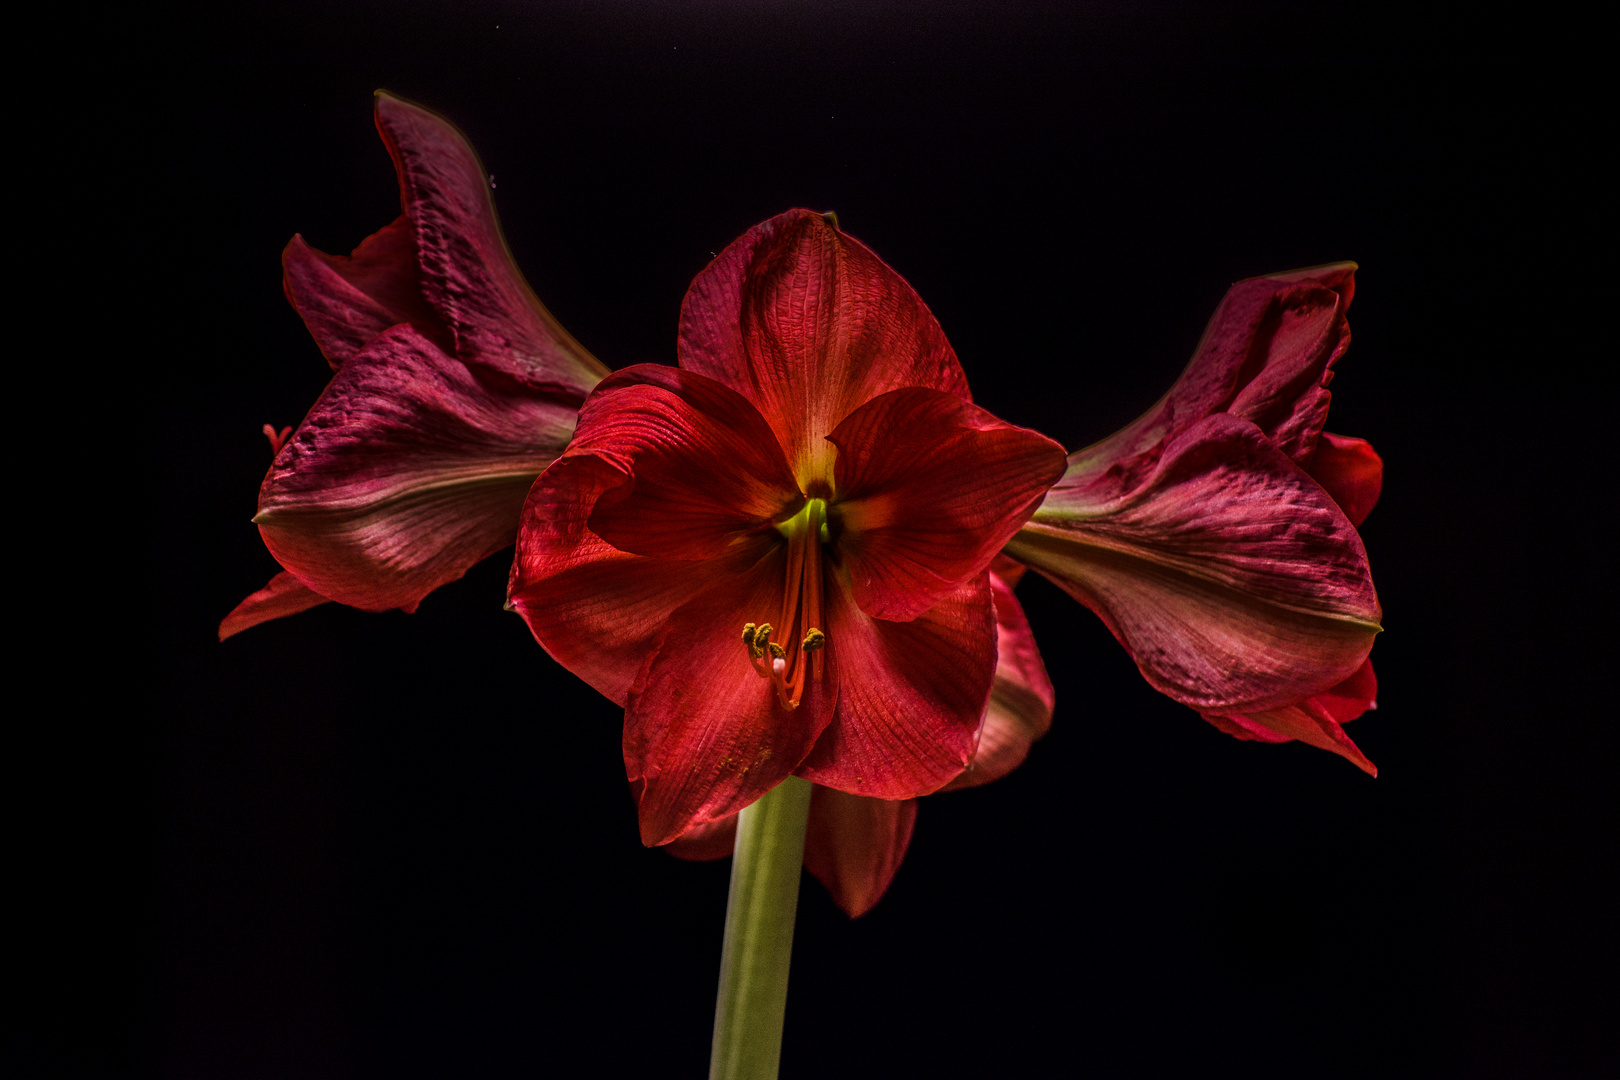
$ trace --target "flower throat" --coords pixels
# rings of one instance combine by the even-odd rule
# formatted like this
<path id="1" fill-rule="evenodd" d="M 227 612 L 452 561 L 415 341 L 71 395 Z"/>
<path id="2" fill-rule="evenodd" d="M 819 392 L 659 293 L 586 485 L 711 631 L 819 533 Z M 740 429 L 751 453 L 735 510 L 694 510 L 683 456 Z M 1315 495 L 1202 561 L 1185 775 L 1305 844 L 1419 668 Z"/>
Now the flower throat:
<path id="1" fill-rule="evenodd" d="M 783 709 L 794 710 L 801 702 L 805 683 L 811 674 L 820 679 L 825 662 L 821 653 L 827 638 L 819 626 L 822 621 L 822 547 L 830 541 L 826 501 L 811 497 L 795 515 L 775 525 L 788 542 L 782 611 L 779 625 L 746 623 L 741 636 L 755 671 L 772 683 Z M 772 639 L 778 633 L 786 645 Z"/>

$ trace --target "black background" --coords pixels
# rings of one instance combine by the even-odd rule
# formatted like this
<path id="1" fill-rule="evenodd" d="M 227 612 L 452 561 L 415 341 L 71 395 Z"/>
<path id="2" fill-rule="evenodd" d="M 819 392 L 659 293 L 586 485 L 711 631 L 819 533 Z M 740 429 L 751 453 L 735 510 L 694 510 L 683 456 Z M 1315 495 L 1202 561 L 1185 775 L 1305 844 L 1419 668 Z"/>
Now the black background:
<path id="1" fill-rule="evenodd" d="M 280 291 L 278 253 L 292 233 L 340 254 L 398 214 L 394 173 L 369 117 L 378 86 L 438 109 L 464 128 L 492 173 L 507 238 L 539 297 L 609 366 L 671 360 L 681 294 L 712 254 L 757 221 L 794 205 L 831 210 L 917 288 L 945 327 L 984 406 L 1076 448 L 1126 423 L 1170 385 L 1228 284 L 1246 276 L 1350 257 L 1363 266 L 1329 428 L 1370 439 L 1387 460 L 1385 495 L 1363 529 L 1389 628 L 1375 650 L 1381 705 L 1349 730 L 1383 772 L 1375 781 L 1326 752 L 1232 741 L 1151 690 L 1097 620 L 1040 579 L 1020 588 L 1058 692 L 1055 728 L 1019 772 L 988 788 L 926 799 L 911 850 L 887 898 L 855 923 L 805 880 L 783 1052 L 783 1077 L 1589 1075 L 1601 1071 L 1607 931 L 1599 875 L 1612 850 L 1589 827 L 1615 808 L 1596 592 L 1607 494 L 1587 474 L 1606 433 L 1582 363 L 1549 327 L 1610 302 L 1563 287 L 1553 242 L 1590 226 L 1570 97 L 1545 75 L 1539 27 L 1482 21 L 1475 9 L 1396 15 L 1358 7 L 979 4 L 363 4 L 204 9 L 145 25 L 109 142 L 140 177 L 134 289 L 151 280 L 143 467 L 153 479 L 139 512 L 154 588 L 130 647 L 150 650 L 140 706 L 99 747 L 131 794 L 104 820 L 80 923 L 99 948 L 66 993 L 73 1009 L 107 1006 L 107 1051 L 60 1047 L 87 1070 L 178 1077 L 703 1076 L 729 865 L 687 865 L 639 845 L 619 754 L 620 711 L 551 662 L 502 604 L 506 557 L 497 555 L 405 616 L 326 607 L 216 643 L 217 620 L 277 569 L 248 521 L 270 454 L 258 426 L 297 423 L 329 372 Z"/>

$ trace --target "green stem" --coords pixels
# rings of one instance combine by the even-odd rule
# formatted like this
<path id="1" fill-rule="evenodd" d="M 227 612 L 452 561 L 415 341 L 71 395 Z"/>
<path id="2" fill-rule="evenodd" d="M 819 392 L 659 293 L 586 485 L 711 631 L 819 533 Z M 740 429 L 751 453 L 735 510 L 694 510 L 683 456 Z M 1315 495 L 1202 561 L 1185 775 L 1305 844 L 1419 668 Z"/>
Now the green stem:
<path id="1" fill-rule="evenodd" d="M 710 1080 L 776 1080 L 778 1070 L 797 900 L 812 784 L 791 776 L 739 814 L 731 876 L 710 1067 Z"/>

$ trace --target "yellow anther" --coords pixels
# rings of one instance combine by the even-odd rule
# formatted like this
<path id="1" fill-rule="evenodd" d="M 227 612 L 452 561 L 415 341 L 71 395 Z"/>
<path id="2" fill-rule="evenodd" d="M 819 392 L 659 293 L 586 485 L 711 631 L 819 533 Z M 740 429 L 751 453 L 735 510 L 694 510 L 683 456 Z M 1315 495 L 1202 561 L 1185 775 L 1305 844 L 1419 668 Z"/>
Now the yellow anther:
<path id="1" fill-rule="evenodd" d="M 773 628 L 768 622 L 755 627 L 751 624 L 746 624 L 744 641 L 752 658 L 758 659 L 763 657 L 769 644 L 769 638 Z M 752 633 L 751 641 L 749 637 L 750 628 Z"/>
<path id="2" fill-rule="evenodd" d="M 816 628 L 810 628 L 802 641 L 802 649 L 806 652 L 811 652 L 824 647 L 826 640 L 826 635 L 820 630 Z"/>
<path id="3" fill-rule="evenodd" d="M 753 622 L 746 623 L 742 631 L 742 640 L 745 645 L 752 646 L 755 640 L 756 632 L 756 626 Z"/>
<path id="4" fill-rule="evenodd" d="M 786 655 L 786 650 L 779 644 L 773 642 L 769 642 L 765 644 L 773 657 L 779 659 L 785 659 Z"/>

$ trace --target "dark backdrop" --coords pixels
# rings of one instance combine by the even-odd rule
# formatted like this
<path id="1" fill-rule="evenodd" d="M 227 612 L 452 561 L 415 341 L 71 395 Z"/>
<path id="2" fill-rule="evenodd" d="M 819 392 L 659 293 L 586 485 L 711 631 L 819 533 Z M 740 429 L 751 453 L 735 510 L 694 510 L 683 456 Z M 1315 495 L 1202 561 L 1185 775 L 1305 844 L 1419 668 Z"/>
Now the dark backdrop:
<path id="1" fill-rule="evenodd" d="M 1230 281 L 1347 257 L 1363 267 L 1329 427 L 1370 439 L 1388 461 L 1384 497 L 1363 528 L 1389 627 L 1375 650 L 1381 705 L 1350 731 L 1383 772 L 1376 781 L 1320 750 L 1237 743 L 1152 691 L 1097 620 L 1041 579 L 1020 588 L 1059 695 L 1054 729 L 1019 772 L 988 788 L 926 799 L 909 855 L 886 900 L 853 923 L 805 879 L 782 1065 L 784 1077 L 1582 1075 L 1598 1073 L 1599 870 L 1609 850 L 1584 829 L 1614 807 L 1593 606 L 1601 508 L 1584 471 L 1604 434 L 1573 357 L 1543 327 L 1587 301 L 1556 291 L 1548 243 L 1584 220 L 1563 100 L 1531 66 L 1542 52 L 1532 28 L 1456 16 L 1270 6 L 965 4 L 383 4 L 210 8 L 150 25 L 110 124 L 110 144 L 149 184 L 133 199 L 153 344 L 139 380 L 153 394 L 144 460 L 161 478 L 142 513 L 157 593 L 132 647 L 150 647 L 149 702 L 105 743 L 132 794 L 106 822 L 109 863 L 86 919 L 131 959 L 78 992 L 115 1005 L 106 1071 L 182 1078 L 701 1076 L 705 1066 L 729 864 L 687 865 L 639 845 L 619 754 L 620 711 L 556 666 L 502 606 L 504 554 L 404 615 L 326 607 L 216 643 L 217 620 L 277 569 L 248 520 L 270 454 L 258 426 L 297 423 L 329 372 L 280 292 L 278 252 L 292 233 L 342 253 L 399 212 L 391 164 L 370 123 L 371 92 L 380 86 L 440 110 L 465 130 L 488 165 L 511 248 L 541 299 L 606 364 L 671 361 L 681 294 L 711 255 L 754 223 L 793 205 L 832 210 L 921 292 L 953 341 L 981 404 L 1076 448 L 1126 423 L 1170 385 Z"/>

